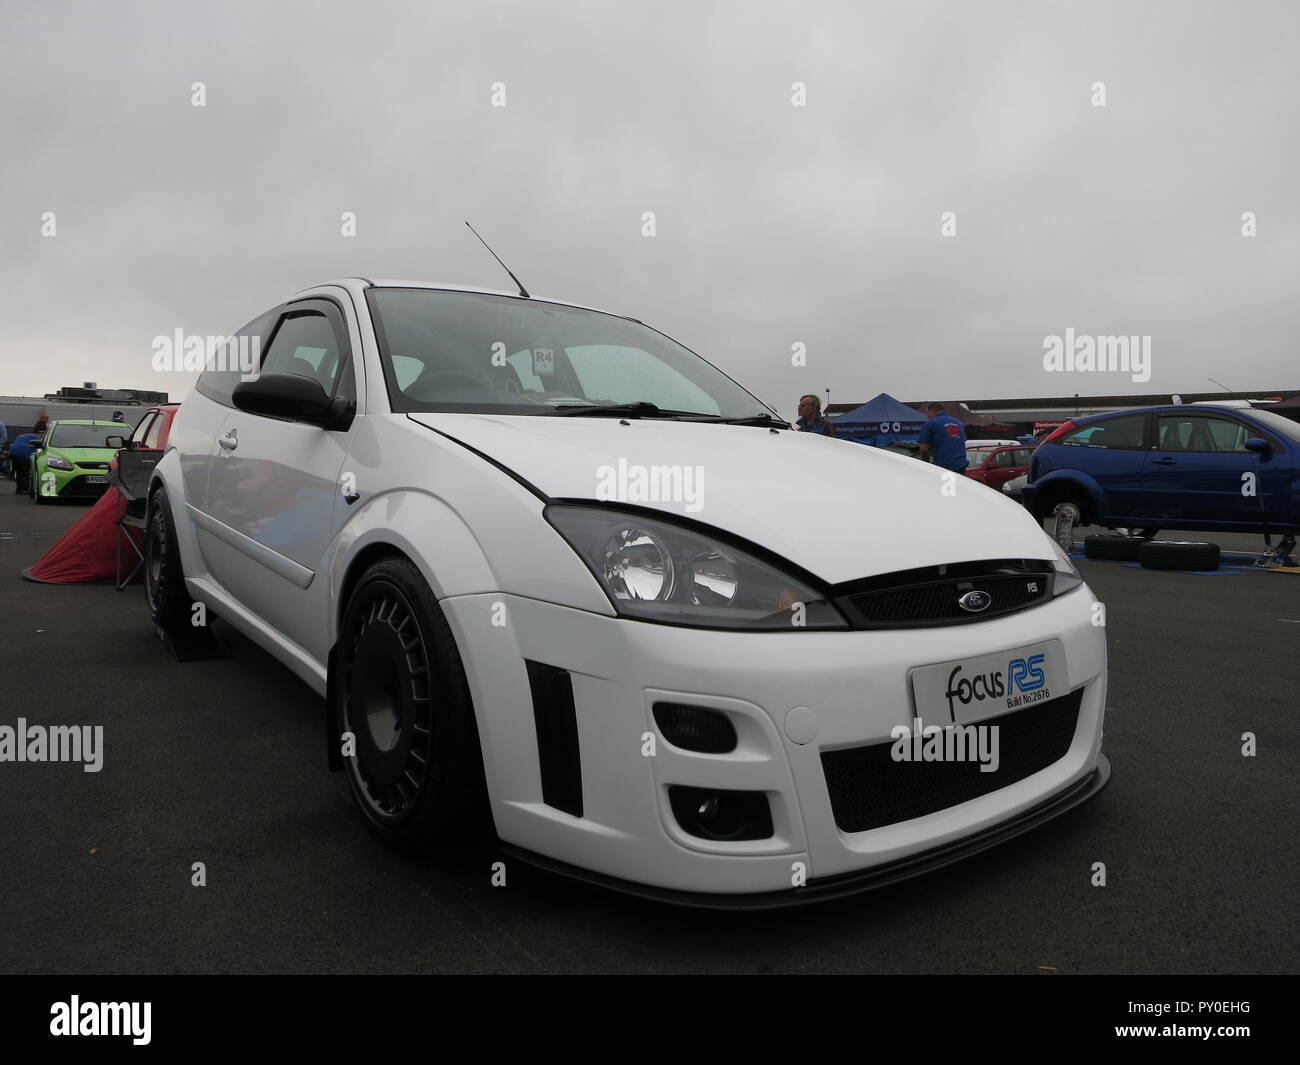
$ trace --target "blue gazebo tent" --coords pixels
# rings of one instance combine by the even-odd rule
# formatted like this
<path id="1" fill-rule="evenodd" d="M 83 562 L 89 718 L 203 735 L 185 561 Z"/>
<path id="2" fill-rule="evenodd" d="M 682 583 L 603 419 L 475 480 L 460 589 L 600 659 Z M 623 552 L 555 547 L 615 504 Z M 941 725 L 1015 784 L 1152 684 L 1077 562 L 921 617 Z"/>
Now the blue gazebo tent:
<path id="1" fill-rule="evenodd" d="M 862 405 L 835 418 L 832 423 L 837 437 L 882 447 L 896 440 L 914 440 L 927 419 L 922 413 L 904 404 L 884 392 Z"/>

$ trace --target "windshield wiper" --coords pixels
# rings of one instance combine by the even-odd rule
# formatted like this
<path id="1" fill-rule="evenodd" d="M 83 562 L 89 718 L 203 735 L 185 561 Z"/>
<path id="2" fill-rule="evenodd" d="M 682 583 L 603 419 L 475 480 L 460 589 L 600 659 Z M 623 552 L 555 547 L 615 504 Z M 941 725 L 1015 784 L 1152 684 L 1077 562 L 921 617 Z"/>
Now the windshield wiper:
<path id="1" fill-rule="evenodd" d="M 585 416 L 653 417 L 669 419 L 707 422 L 717 424 L 766 425 L 782 428 L 789 428 L 789 424 L 773 418 L 769 415 L 761 414 L 742 418 L 728 419 L 713 414 L 662 408 L 647 400 L 621 404 L 588 405 L 562 404 L 553 408 L 558 416 Z"/>
<path id="2" fill-rule="evenodd" d="M 628 416 L 657 415 L 663 413 L 657 405 L 643 401 L 629 403 L 597 405 L 562 404 L 553 408 L 559 416 L 595 415 L 613 415 Z"/>
<path id="3" fill-rule="evenodd" d="M 712 418 L 712 415 L 700 415 L 693 412 L 660 408 L 655 404 L 644 400 L 630 403 L 598 405 L 577 405 L 569 404 L 559 405 L 553 408 L 559 416 L 600 415 L 630 417 L 696 418 Z"/>
<path id="4" fill-rule="evenodd" d="M 736 418 L 728 418 L 720 419 L 721 424 L 765 426 L 775 428 L 790 429 L 789 423 L 767 414 L 757 414 L 752 416 Z"/>

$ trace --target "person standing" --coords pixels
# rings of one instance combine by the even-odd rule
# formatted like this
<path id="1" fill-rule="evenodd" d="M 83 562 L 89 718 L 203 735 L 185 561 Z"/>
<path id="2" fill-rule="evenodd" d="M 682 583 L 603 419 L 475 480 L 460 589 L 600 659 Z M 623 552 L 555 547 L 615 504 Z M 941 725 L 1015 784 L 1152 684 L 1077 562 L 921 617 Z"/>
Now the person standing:
<path id="1" fill-rule="evenodd" d="M 43 433 L 32 432 L 19 435 L 10 446 L 10 457 L 15 477 L 17 494 L 28 494 L 30 490 L 30 463 L 32 451 L 32 444 L 42 439 Z"/>
<path id="2" fill-rule="evenodd" d="M 963 425 L 944 411 L 939 403 L 929 403 L 923 408 L 929 419 L 922 428 L 918 437 L 921 458 L 944 468 L 964 474 L 968 464 L 966 454 L 966 440 Z"/>
<path id="3" fill-rule="evenodd" d="M 832 423 L 822 414 L 820 398 L 814 394 L 809 394 L 801 397 L 798 407 L 799 417 L 797 423 L 798 431 L 818 433 L 832 438 L 836 436 Z"/>

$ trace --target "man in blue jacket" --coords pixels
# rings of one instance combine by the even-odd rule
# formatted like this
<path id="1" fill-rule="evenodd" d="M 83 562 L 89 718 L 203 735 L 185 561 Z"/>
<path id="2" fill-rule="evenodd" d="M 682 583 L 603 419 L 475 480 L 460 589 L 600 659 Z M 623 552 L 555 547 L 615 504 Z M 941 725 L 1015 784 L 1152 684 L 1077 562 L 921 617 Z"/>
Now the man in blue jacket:
<path id="1" fill-rule="evenodd" d="M 10 456 L 14 471 L 16 483 L 16 493 L 24 494 L 29 492 L 30 464 L 32 449 L 32 443 L 43 439 L 43 434 L 33 432 L 19 435 L 12 443 L 10 447 Z"/>
<path id="2" fill-rule="evenodd" d="M 966 454 L 966 440 L 962 424 L 946 413 L 939 403 L 930 403 L 923 408 L 929 419 L 922 428 L 918 437 L 921 458 L 949 470 L 964 473 L 968 464 Z"/>
<path id="3" fill-rule="evenodd" d="M 832 423 L 822 414 L 819 397 L 814 394 L 809 394 L 801 397 L 798 407 L 798 416 L 797 425 L 798 431 L 818 433 L 832 438 L 836 436 Z"/>

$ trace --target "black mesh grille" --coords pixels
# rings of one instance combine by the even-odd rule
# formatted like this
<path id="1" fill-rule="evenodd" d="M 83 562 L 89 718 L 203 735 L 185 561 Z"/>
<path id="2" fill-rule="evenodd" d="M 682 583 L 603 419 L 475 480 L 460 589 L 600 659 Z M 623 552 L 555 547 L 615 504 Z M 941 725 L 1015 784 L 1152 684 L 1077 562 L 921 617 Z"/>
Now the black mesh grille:
<path id="1" fill-rule="evenodd" d="M 97 497 L 105 493 L 109 486 L 107 482 L 97 483 L 91 483 L 84 477 L 77 477 L 69 481 L 60 494 L 63 497 Z"/>
<path id="2" fill-rule="evenodd" d="M 993 772 L 981 772 L 978 761 L 895 761 L 892 755 L 894 741 L 821 753 L 822 763 L 836 825 L 843 832 L 860 832 L 924 816 L 990 793 L 1021 780 L 1061 759 L 1071 747 L 1084 691 L 1083 687 L 1073 693 L 978 723 L 998 726 L 999 768 Z"/>
<path id="3" fill-rule="evenodd" d="M 1049 599 L 1053 576 L 1045 563 L 1009 562 L 966 563 L 947 567 L 899 572 L 840 587 L 835 599 L 858 628 L 905 627 L 973 622 L 1031 607 Z M 989 600 L 987 606 L 975 611 L 963 609 L 959 601 L 969 592 L 985 592 Z"/>
<path id="4" fill-rule="evenodd" d="M 735 750 L 738 741 L 734 726 L 729 718 L 720 711 L 694 706 L 659 702 L 654 704 L 653 711 L 656 724 L 670 743 L 686 750 L 707 753 L 727 753 Z"/>

